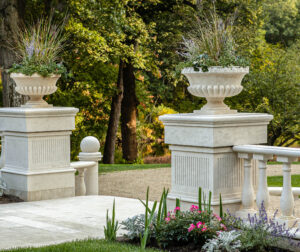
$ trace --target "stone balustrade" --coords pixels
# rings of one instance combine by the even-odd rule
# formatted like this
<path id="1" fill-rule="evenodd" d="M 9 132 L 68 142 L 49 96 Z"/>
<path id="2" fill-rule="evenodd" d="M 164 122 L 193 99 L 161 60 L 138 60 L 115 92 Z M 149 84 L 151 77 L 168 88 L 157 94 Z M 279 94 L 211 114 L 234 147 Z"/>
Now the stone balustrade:
<path id="1" fill-rule="evenodd" d="M 270 191 L 272 195 L 277 195 L 281 193 L 280 205 L 281 215 L 278 219 L 288 224 L 289 225 L 294 222 L 296 218 L 293 216 L 294 208 L 294 195 L 299 195 L 299 189 L 293 189 L 291 183 L 291 166 L 292 162 L 296 161 L 299 156 L 300 158 L 300 149 L 296 148 L 278 147 L 258 145 L 239 145 L 233 147 L 233 151 L 237 152 L 239 158 L 244 159 L 244 180 L 242 194 L 242 203 L 243 209 L 237 213 L 241 217 L 249 215 L 247 213 L 255 212 L 254 207 L 254 190 L 252 184 L 252 171 L 251 160 L 253 159 L 258 161 L 259 176 L 258 177 L 258 186 L 256 196 L 256 207 L 260 209 L 262 202 L 267 211 L 270 203 Z M 283 169 L 283 185 L 282 189 L 268 189 L 267 180 L 267 175 L 266 171 L 267 167 L 267 160 L 272 159 L 275 155 L 277 161 L 282 162 Z"/>
<path id="2" fill-rule="evenodd" d="M 74 162 L 71 163 L 71 167 L 78 171 L 78 178 L 75 179 L 75 188 L 76 188 L 75 192 L 76 196 L 91 195 L 98 195 L 98 161 L 101 160 L 102 156 L 100 152 L 98 152 L 100 145 L 99 141 L 95 137 L 89 136 L 83 139 L 80 144 L 81 150 L 78 157 L 80 161 Z"/>
<path id="3" fill-rule="evenodd" d="M 0 161 L 0 170 L 4 165 L 4 137 L 0 135 L 1 137 L 1 146 Z M 0 172 L 0 177 L 1 175 L 1 170 Z"/>

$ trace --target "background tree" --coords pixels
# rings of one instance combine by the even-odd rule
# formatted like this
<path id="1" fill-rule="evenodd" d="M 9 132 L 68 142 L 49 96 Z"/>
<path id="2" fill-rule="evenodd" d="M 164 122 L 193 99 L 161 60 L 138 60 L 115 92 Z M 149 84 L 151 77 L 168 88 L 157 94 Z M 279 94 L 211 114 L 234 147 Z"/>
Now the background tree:
<path id="1" fill-rule="evenodd" d="M 16 55 L 13 50 L 14 43 L 17 31 L 19 26 L 23 24 L 23 18 L 25 17 L 25 13 L 26 1 L 18 0 L 2 0 L 0 3 L 0 64 L 2 84 L 3 85 L 2 94 L 3 106 L 8 107 L 17 107 L 26 102 L 27 97 L 19 95 L 15 91 L 15 83 L 10 77 L 7 71 L 17 59 Z"/>

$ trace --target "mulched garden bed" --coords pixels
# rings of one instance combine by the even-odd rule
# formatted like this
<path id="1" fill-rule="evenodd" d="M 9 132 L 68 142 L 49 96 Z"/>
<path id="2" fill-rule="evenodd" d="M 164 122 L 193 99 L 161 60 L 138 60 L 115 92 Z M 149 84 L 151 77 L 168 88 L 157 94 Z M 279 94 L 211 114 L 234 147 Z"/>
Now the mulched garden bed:
<path id="1" fill-rule="evenodd" d="M 0 197 L 0 204 L 14 203 L 19 202 L 23 202 L 23 200 L 15 196 L 9 195 L 4 195 Z"/>

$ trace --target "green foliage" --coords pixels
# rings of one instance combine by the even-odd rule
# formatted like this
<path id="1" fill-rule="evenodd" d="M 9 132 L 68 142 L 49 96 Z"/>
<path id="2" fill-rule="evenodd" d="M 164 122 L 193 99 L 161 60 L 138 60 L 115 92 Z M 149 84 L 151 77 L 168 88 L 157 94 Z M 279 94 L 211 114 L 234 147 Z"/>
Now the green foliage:
<path id="1" fill-rule="evenodd" d="M 220 222 L 210 213 L 206 211 L 200 211 L 196 210 L 192 211 L 175 211 L 173 212 L 169 212 L 169 216 L 160 226 L 157 230 L 156 237 L 158 244 L 163 248 L 171 247 L 176 246 L 184 246 L 189 244 L 193 244 L 196 246 L 202 246 L 206 240 L 212 238 L 220 228 Z M 193 231 L 187 231 L 192 224 L 196 226 L 200 222 L 206 227 L 206 231 L 196 227 Z"/>
<path id="2" fill-rule="evenodd" d="M 111 220 L 108 216 L 108 212 L 109 212 L 107 209 L 106 220 L 106 226 L 104 226 L 104 231 L 105 239 L 108 241 L 115 241 L 116 239 L 117 231 L 119 228 L 118 221 L 115 220 L 115 200 L 114 198 L 112 214 L 112 218 Z"/>
<path id="3" fill-rule="evenodd" d="M 147 187 L 146 200 L 145 204 L 141 199 L 140 201 L 145 207 L 145 226 L 144 233 L 142 234 L 140 234 L 140 238 L 141 248 L 144 249 L 145 249 L 146 246 L 149 238 L 150 229 L 150 225 L 151 225 L 153 220 L 157 204 L 157 200 L 156 202 L 155 200 L 151 210 L 148 206 L 149 204 L 149 187 Z"/>
<path id="4" fill-rule="evenodd" d="M 163 105 L 155 106 L 151 100 L 154 99 L 151 97 L 142 97 L 142 95 L 139 95 L 139 100 L 142 101 L 139 107 L 139 119 L 137 132 L 138 146 L 140 150 L 140 157 L 153 156 L 161 156 L 165 155 L 169 153 L 168 145 L 163 142 L 164 136 L 164 128 L 163 123 L 159 120 L 159 116 L 166 114 L 176 114 L 177 112 L 170 108 Z M 148 91 L 145 96 L 147 95 L 150 96 Z"/>
<path id="5" fill-rule="evenodd" d="M 166 191 L 164 187 L 161 197 L 158 208 L 158 213 L 157 215 L 155 228 L 156 230 L 160 228 L 161 223 L 163 223 L 163 222 L 167 216 L 167 202 L 168 188 Z"/>
<path id="6" fill-rule="evenodd" d="M 47 77 L 53 74 L 58 75 L 66 73 L 66 69 L 63 65 L 59 63 L 51 62 L 48 64 L 39 64 L 35 62 L 32 60 L 25 60 L 20 64 L 13 64 L 11 68 L 9 70 L 10 73 L 21 73 L 30 76 L 34 74 L 35 73 L 37 73 L 44 77 Z"/>
<path id="7" fill-rule="evenodd" d="M 203 188 L 199 187 L 198 192 L 198 206 L 200 211 L 202 211 L 202 189 Z"/>
<path id="8" fill-rule="evenodd" d="M 225 99 L 232 107 L 237 109 L 242 112 L 260 112 L 272 114 L 274 118 L 269 125 L 268 130 L 268 141 L 269 145 L 289 146 L 300 140 L 299 136 L 300 132 L 300 84 L 300 58 L 298 53 L 296 53 L 299 49 L 300 44 L 297 44 L 285 50 L 277 46 L 271 46 L 267 44 L 261 44 L 254 49 L 251 61 L 251 69 L 250 74 L 246 76 L 243 83 L 244 89 L 239 96 Z"/>
<path id="9" fill-rule="evenodd" d="M 223 206 L 221 193 L 220 192 L 219 199 L 219 208 L 220 206 L 219 215 L 222 219 L 223 218 L 223 214 L 224 216 L 223 211 Z"/>
<path id="10" fill-rule="evenodd" d="M 132 217 L 128 218 L 124 221 L 121 222 L 122 228 L 123 229 L 127 231 L 127 232 L 124 236 L 134 242 L 139 242 L 140 238 L 140 234 L 141 235 L 143 236 L 145 229 L 145 215 L 143 214 L 139 214 L 141 215 L 136 215 Z M 155 234 L 155 230 L 154 228 L 157 218 L 156 214 L 153 219 L 151 224 L 148 226 L 150 227 L 149 232 L 149 239 L 154 238 Z"/>
<path id="11" fill-rule="evenodd" d="M 60 59 L 60 54 L 63 52 L 64 44 L 66 40 L 66 35 L 63 31 L 64 22 L 62 23 L 55 23 L 51 14 L 49 18 L 42 18 L 35 24 L 22 28 L 21 27 L 16 31 L 16 47 L 12 48 L 21 62 L 20 64 L 15 64 L 10 68 L 9 72 L 13 72 L 22 73 L 26 75 L 30 75 L 37 73 L 45 77 L 46 77 L 52 74 L 60 74 L 65 73 L 66 69 L 61 63 L 57 63 Z"/>
<path id="12" fill-rule="evenodd" d="M 264 3 L 265 22 L 264 27 L 266 32 L 265 37 L 266 37 L 266 41 L 275 44 L 280 43 L 286 46 L 291 46 L 296 40 L 300 38 L 300 0 L 281 0 L 275 1 L 269 0 Z"/>

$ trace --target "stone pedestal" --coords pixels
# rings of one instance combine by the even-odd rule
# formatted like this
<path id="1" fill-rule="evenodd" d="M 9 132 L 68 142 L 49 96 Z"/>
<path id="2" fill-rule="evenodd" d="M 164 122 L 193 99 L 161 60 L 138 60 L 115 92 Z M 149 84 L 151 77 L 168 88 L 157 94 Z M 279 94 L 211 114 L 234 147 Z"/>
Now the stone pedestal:
<path id="1" fill-rule="evenodd" d="M 185 209 L 198 202 L 198 188 L 201 187 L 206 196 L 206 200 L 208 200 L 208 192 L 212 191 L 212 205 L 215 211 L 218 211 L 220 193 L 221 193 L 225 210 L 227 208 L 233 211 L 239 210 L 240 206 L 243 183 L 243 161 L 232 151 L 232 146 L 244 144 L 259 144 L 267 142 L 267 126 L 269 122 L 273 117 L 267 114 L 256 114 L 242 113 L 223 115 L 202 115 L 195 113 L 183 114 L 165 115 L 158 118 L 164 123 L 165 129 L 165 143 L 170 144 L 170 148 L 172 157 L 172 179 L 171 190 L 168 196 L 169 205 L 170 209 L 174 207 L 176 198 L 181 199 L 181 207 Z M 253 183 L 255 188 L 257 183 L 256 174 L 257 170 L 254 163 L 253 176 Z"/>
<path id="2" fill-rule="evenodd" d="M 2 177 L 7 185 L 6 193 L 17 196 L 26 201 L 31 201 L 74 196 L 75 192 L 74 174 L 75 170 L 70 166 L 70 136 L 71 132 L 75 127 L 75 116 L 78 111 L 76 108 L 52 107 L 54 108 L 0 108 L 0 133 L 5 138 L 4 145 L 4 166 L 1 170 Z"/>

